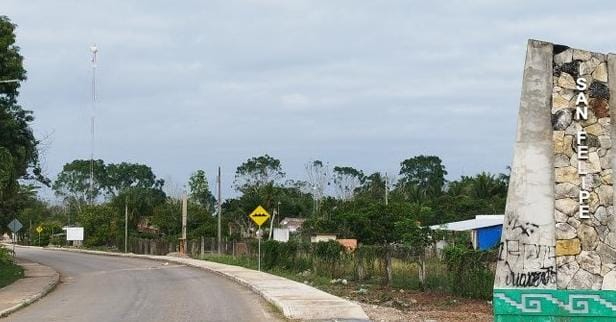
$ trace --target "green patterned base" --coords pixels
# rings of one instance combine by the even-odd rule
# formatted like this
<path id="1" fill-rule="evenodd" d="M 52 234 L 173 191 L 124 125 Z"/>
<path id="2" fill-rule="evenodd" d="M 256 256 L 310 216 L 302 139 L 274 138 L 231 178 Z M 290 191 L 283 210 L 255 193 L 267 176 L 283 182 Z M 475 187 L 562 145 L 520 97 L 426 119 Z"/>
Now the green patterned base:
<path id="1" fill-rule="evenodd" d="M 514 321 L 608 321 L 616 321 L 616 291 L 598 290 L 558 290 L 536 289 L 494 289 L 493 302 L 495 321 L 505 322 Z"/>

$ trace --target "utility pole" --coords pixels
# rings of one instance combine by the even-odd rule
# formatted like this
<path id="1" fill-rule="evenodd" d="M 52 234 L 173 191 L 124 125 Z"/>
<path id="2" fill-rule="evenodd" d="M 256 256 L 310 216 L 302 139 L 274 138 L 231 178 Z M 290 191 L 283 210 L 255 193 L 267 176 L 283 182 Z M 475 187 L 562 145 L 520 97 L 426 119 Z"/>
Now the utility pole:
<path id="1" fill-rule="evenodd" d="M 387 172 L 385 172 L 385 204 L 387 207 L 388 203 L 388 191 L 389 187 L 388 178 Z"/>
<path id="2" fill-rule="evenodd" d="M 260 226 L 259 226 L 257 231 L 256 234 L 258 241 L 258 271 L 261 271 L 261 240 L 263 235 L 263 231 L 262 231 Z"/>
<path id="3" fill-rule="evenodd" d="M 273 224 L 277 214 L 277 210 L 275 209 L 274 208 L 272 219 L 271 217 L 270 224 L 269 236 L 268 239 L 270 240 L 272 239 L 273 229 Z"/>
<path id="4" fill-rule="evenodd" d="M 128 208 L 127 201 L 125 198 L 125 227 L 124 238 L 125 236 L 124 245 L 124 253 L 127 253 L 128 241 Z"/>
<path id="5" fill-rule="evenodd" d="M 221 168 L 219 165 L 218 169 L 217 184 L 218 191 L 217 206 L 218 219 L 217 226 L 217 240 L 218 238 L 217 247 L 218 255 L 221 255 L 222 251 L 221 242 L 222 244 L 221 227 L 221 211 L 222 213 L 221 207 L 222 203 L 221 196 Z"/>
<path id="6" fill-rule="evenodd" d="M 187 213 L 187 196 L 185 192 L 182 199 L 182 237 L 180 243 L 180 255 L 185 255 L 187 243 L 186 237 Z"/>
<path id="7" fill-rule="evenodd" d="M 92 65 L 92 95 L 91 118 L 91 140 L 90 163 L 90 177 L 89 194 L 90 204 L 93 204 L 94 200 L 93 195 L 93 189 L 94 181 L 93 183 L 94 159 L 94 129 L 95 115 L 96 93 L 96 62 L 98 49 L 95 44 L 89 48 L 92 53 L 92 57 L 91 61 Z"/>

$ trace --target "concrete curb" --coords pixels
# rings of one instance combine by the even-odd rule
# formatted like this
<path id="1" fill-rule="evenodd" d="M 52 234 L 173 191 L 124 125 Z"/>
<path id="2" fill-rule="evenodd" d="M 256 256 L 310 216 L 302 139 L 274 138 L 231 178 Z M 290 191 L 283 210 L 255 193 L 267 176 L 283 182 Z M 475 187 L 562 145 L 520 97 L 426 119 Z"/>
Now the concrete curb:
<path id="1" fill-rule="evenodd" d="M 166 256 L 143 255 L 128 253 L 129 254 L 68 248 L 43 248 L 48 250 L 52 250 L 108 256 L 139 258 L 182 264 L 212 272 L 225 277 L 248 288 L 279 309 L 286 318 L 305 321 L 371 321 L 360 305 L 314 288 L 305 284 L 286 279 L 282 277 L 241 267 L 194 259 Z"/>
<path id="2" fill-rule="evenodd" d="M 17 300 L 19 303 L 8 308 L 0 310 L 0 318 L 4 318 L 18 310 L 38 300 L 50 292 L 58 285 L 60 280 L 60 276 L 58 272 L 47 266 L 36 263 L 38 265 L 44 267 L 49 270 L 54 272 L 47 283 L 43 285 L 41 289 L 33 294 L 27 296 L 23 298 Z M 0 290 L 5 290 L 9 287 L 20 287 L 19 282 L 24 279 L 21 279 L 1 289 Z M 28 267 L 20 265 L 24 268 L 25 271 L 24 278 L 27 278 Z"/>

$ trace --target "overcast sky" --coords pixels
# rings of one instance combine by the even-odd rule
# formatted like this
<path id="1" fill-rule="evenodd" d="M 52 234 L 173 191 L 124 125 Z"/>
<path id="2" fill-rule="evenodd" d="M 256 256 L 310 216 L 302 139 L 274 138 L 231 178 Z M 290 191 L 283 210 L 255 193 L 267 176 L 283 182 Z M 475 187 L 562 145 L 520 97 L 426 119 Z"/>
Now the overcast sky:
<path id="1" fill-rule="evenodd" d="M 293 1 L 289 0 L 203 1 L 42 1 L 0 0 L 0 12 L 18 25 L 17 38 L 29 77 L 22 87 L 20 103 L 35 112 L 34 132 L 44 140 L 44 168 L 53 179 L 64 164 L 78 158 L 89 159 L 90 143 L 91 74 L 89 46 L 96 42 L 98 49 L 95 157 L 110 162 L 128 161 L 149 164 L 157 175 L 179 186 L 197 169 L 205 169 L 213 187 L 216 166 L 222 165 L 224 193 L 230 195 L 235 168 L 246 159 L 266 153 L 280 159 L 289 179 L 305 179 L 304 164 L 316 158 L 333 165 L 349 165 L 369 172 L 378 171 L 398 173 L 401 160 L 424 153 L 441 156 L 451 179 L 484 171 L 503 172 L 511 160 L 527 38 L 534 38 L 602 52 L 616 51 L 616 6 L 608 7 L 609 2 L 581 2 L 497 1 L 432 1 Z"/>

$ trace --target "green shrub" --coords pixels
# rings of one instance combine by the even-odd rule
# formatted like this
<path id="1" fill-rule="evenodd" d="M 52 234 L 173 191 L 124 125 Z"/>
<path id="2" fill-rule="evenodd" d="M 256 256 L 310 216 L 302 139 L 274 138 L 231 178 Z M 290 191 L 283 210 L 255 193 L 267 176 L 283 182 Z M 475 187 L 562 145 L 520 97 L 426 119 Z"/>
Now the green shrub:
<path id="1" fill-rule="evenodd" d="M 4 247 L 0 246 L 0 288 L 1 288 L 9 284 L 22 277 L 23 277 L 23 270 L 21 267 L 14 264 L 12 253 L 12 250 L 8 249 Z"/>
<path id="2" fill-rule="evenodd" d="M 0 265 L 8 265 L 13 264 L 13 261 L 12 250 L 10 250 L 4 247 L 0 246 Z"/>
<path id="3" fill-rule="evenodd" d="M 322 275 L 326 272 L 328 272 L 330 277 L 339 277 L 341 272 L 337 269 L 344 264 L 343 261 L 347 258 L 344 248 L 341 244 L 333 240 L 325 242 L 317 242 L 314 246 L 313 256 L 314 262 L 313 261 L 315 271 Z"/>
<path id="4" fill-rule="evenodd" d="M 478 251 L 460 246 L 449 246 L 444 251 L 444 258 L 447 266 L 449 286 L 451 292 L 457 295 L 474 298 L 490 299 L 492 295 L 493 284 L 494 280 L 494 274 L 489 268 L 489 263 L 493 261 L 496 255 L 495 250 L 487 251 Z"/>
<path id="5" fill-rule="evenodd" d="M 271 269 L 276 267 L 293 271 L 301 271 L 311 267 L 311 262 L 309 257 L 302 255 L 307 252 L 305 251 L 310 249 L 310 244 L 307 244 L 300 241 L 292 240 L 285 242 L 280 242 L 272 240 L 268 240 L 262 243 L 262 259 L 261 264 L 264 269 Z"/>

